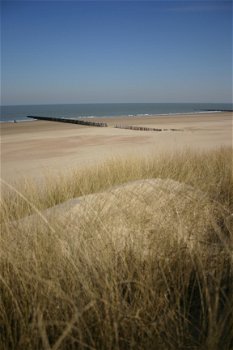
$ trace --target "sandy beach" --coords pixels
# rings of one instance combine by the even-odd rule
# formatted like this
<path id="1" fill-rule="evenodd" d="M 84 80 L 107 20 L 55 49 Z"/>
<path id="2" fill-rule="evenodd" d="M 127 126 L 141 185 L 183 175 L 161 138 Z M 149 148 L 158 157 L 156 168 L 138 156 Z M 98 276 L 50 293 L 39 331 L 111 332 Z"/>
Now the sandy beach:
<path id="1" fill-rule="evenodd" d="M 14 123 L 1 123 L 1 177 L 8 182 L 13 182 L 22 178 L 37 179 L 47 174 L 64 172 L 74 168 L 80 168 L 101 162 L 112 157 L 141 155 L 145 156 L 151 153 L 171 152 L 187 148 L 196 149 L 211 149 L 222 146 L 232 146 L 232 112 L 189 115 L 134 117 L 102 118 L 91 119 L 95 121 L 108 122 L 109 128 L 101 128 L 45 121 L 41 121 Z M 115 124 L 120 125 L 131 125 L 167 129 L 167 131 L 140 131 L 114 128 Z M 181 129 L 173 132 L 169 129 Z"/>

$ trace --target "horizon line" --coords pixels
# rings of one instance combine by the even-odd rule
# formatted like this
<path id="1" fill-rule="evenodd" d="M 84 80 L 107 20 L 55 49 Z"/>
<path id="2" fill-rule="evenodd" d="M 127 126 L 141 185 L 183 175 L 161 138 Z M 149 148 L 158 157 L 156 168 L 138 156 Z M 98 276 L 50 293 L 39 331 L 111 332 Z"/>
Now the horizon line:
<path id="1" fill-rule="evenodd" d="M 75 102 L 69 103 L 66 102 L 62 103 L 43 103 L 17 104 L 3 104 L 5 105 L 0 104 L 0 107 L 17 106 L 40 106 L 45 105 L 43 106 L 56 105 L 86 105 L 91 104 L 95 105 L 100 104 L 232 104 L 233 102 L 233 101 L 223 102 L 204 102 L 196 101 L 194 102 L 79 102 L 73 103 Z"/>

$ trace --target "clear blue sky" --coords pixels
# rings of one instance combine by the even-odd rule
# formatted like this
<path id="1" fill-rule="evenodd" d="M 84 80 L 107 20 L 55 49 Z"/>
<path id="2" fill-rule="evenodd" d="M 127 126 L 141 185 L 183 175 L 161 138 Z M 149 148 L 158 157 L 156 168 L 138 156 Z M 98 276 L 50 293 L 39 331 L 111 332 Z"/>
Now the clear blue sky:
<path id="1" fill-rule="evenodd" d="M 232 88 L 232 1 L 190 1 L 76 1 L 8 1 L 2 1 L 2 104 L 39 104 L 62 103 L 117 102 L 231 102 Z"/>

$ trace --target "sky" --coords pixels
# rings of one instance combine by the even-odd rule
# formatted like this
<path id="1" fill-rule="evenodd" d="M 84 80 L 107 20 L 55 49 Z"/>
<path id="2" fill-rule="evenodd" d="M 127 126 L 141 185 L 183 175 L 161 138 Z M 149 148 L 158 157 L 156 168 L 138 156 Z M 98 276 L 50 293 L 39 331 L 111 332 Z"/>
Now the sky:
<path id="1" fill-rule="evenodd" d="M 232 102 L 232 1 L 194 1 L 110 1 L 19 1 L 1 1 L 1 105 L 72 103 L 133 102 Z"/>

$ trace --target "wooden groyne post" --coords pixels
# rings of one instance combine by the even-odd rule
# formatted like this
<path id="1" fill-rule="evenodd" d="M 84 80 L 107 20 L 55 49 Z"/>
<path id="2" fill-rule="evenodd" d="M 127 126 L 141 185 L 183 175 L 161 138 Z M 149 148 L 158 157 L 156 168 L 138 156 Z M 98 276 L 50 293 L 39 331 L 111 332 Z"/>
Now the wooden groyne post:
<path id="1" fill-rule="evenodd" d="M 27 118 L 35 119 L 37 120 L 52 121 L 59 122 L 76 124 L 89 126 L 102 127 L 106 127 L 109 125 L 106 123 L 98 122 L 88 121 L 76 119 L 60 118 L 56 117 L 52 117 L 34 116 L 27 116 Z"/>
<path id="2" fill-rule="evenodd" d="M 132 130 L 147 131 L 161 131 L 163 130 L 159 128 L 155 128 L 143 127 L 139 126 L 123 125 L 115 125 L 115 128 L 126 129 Z"/>

